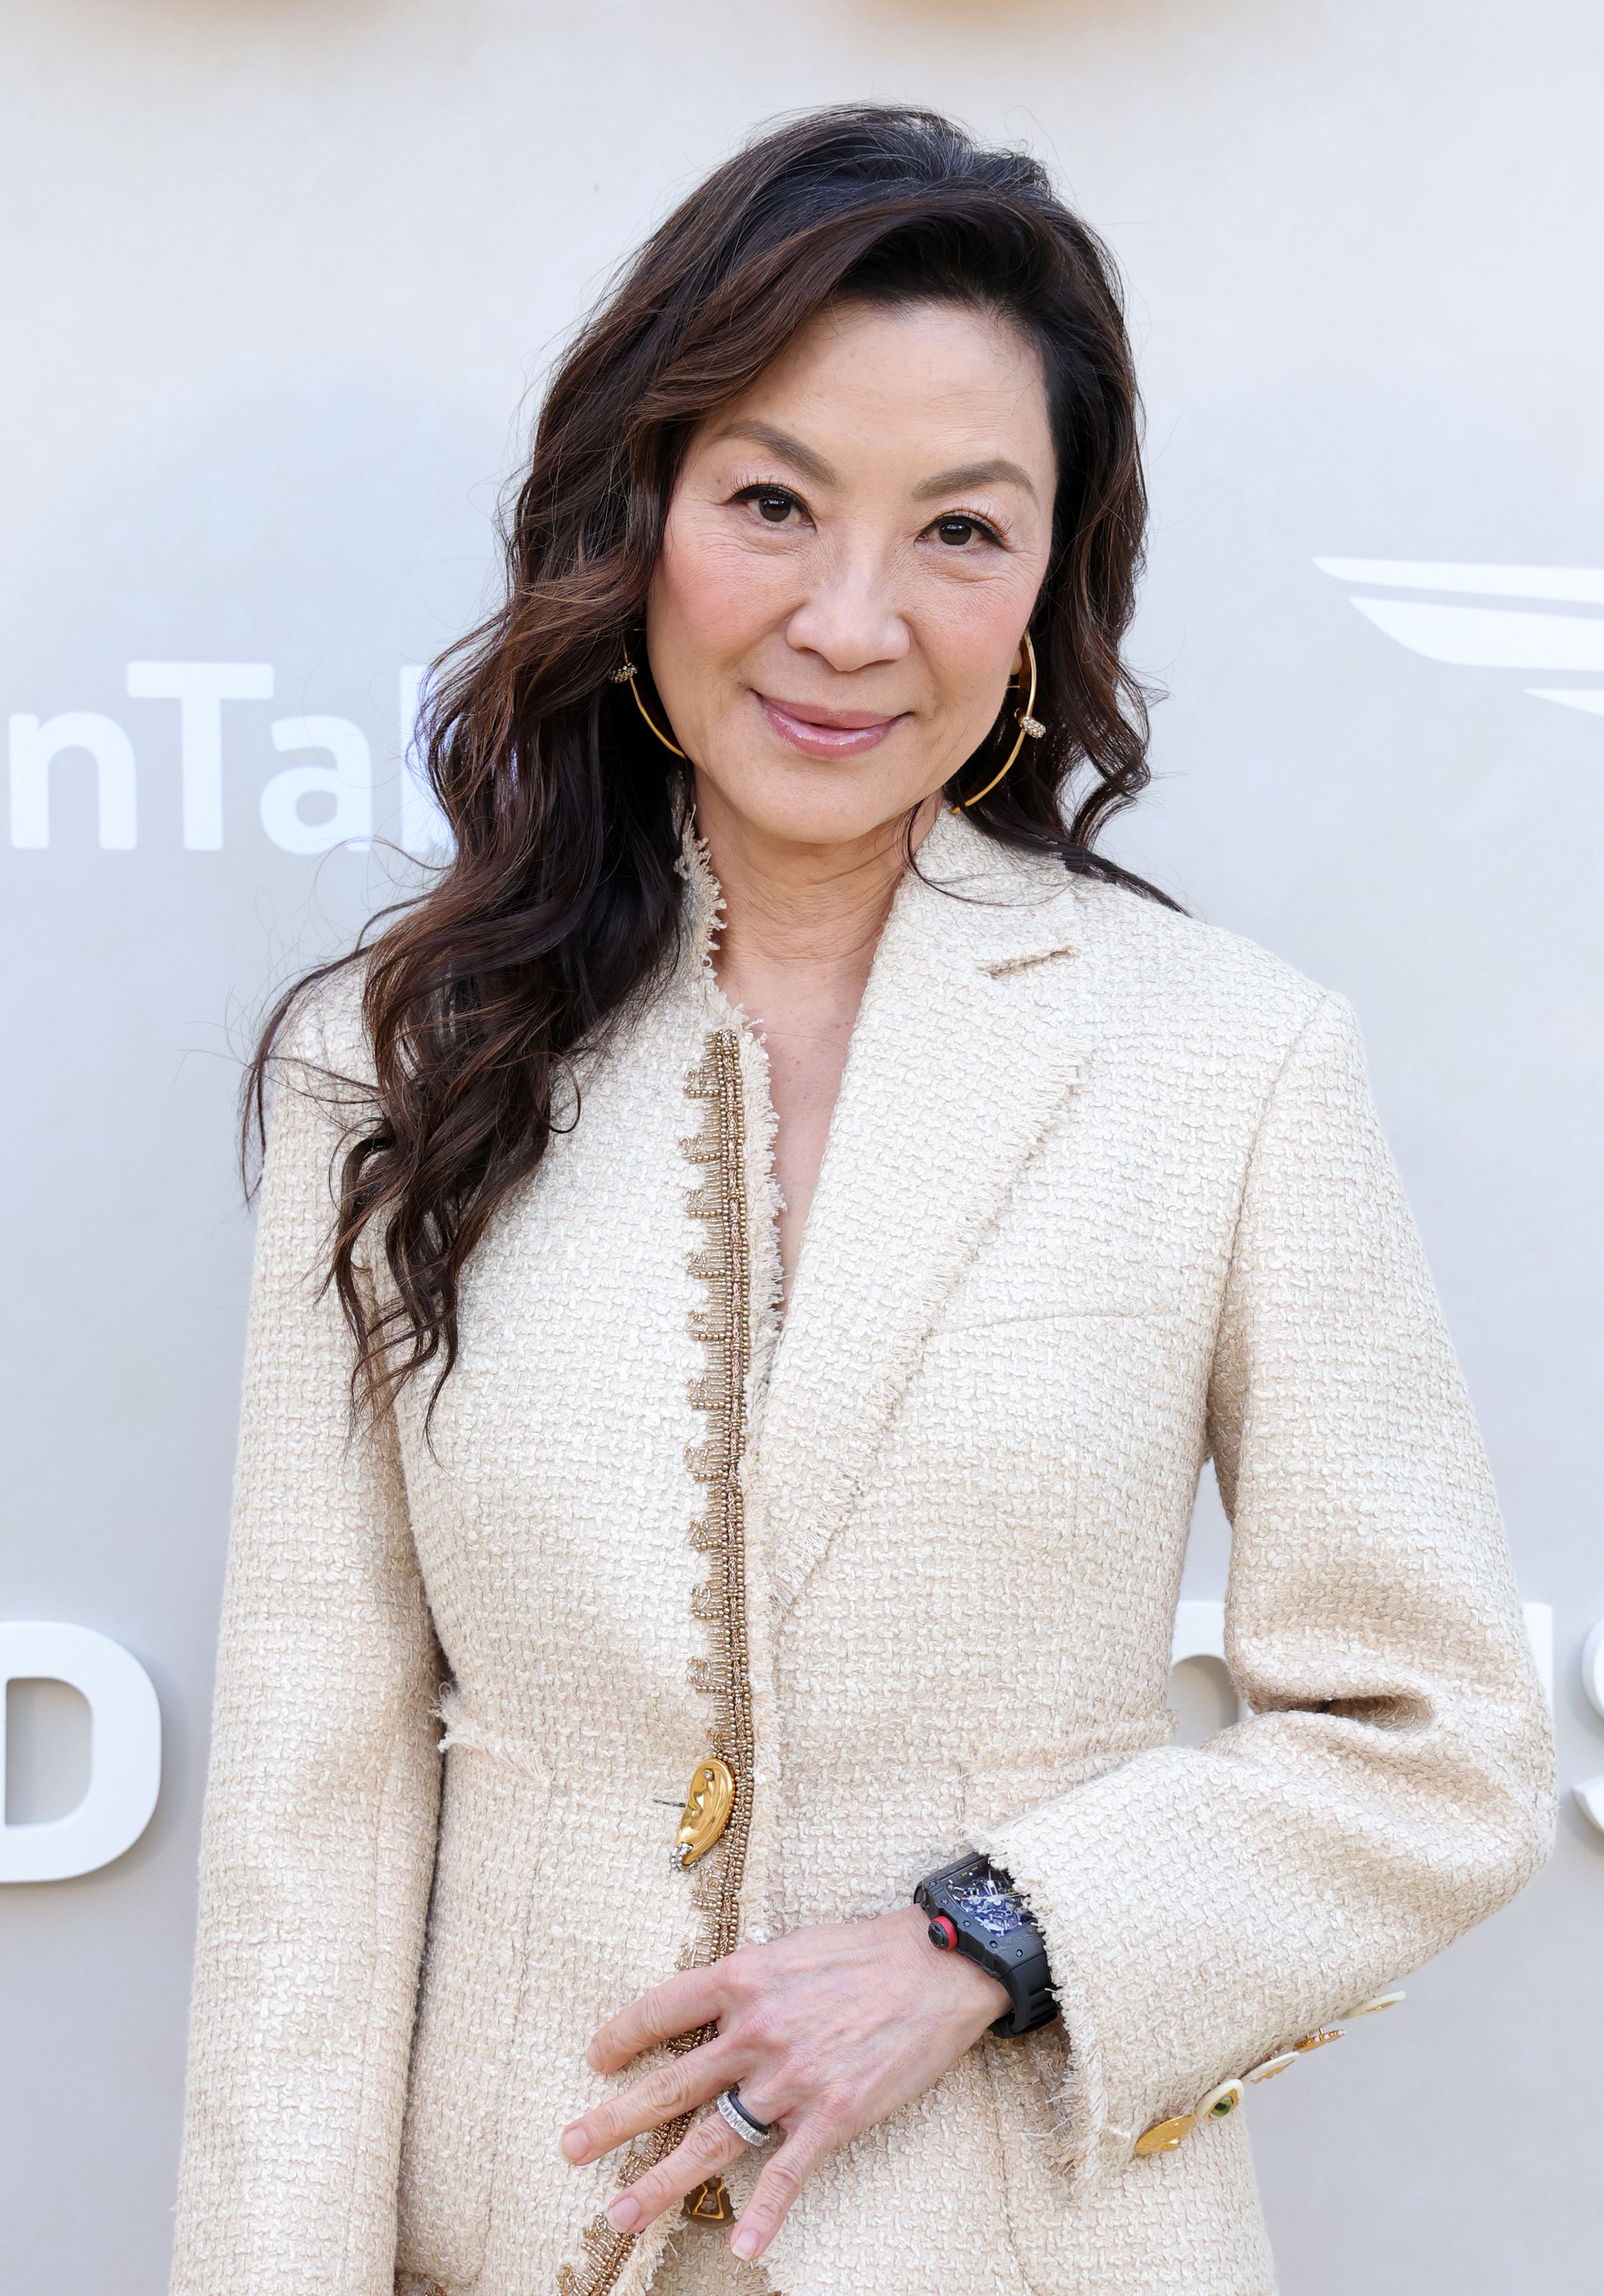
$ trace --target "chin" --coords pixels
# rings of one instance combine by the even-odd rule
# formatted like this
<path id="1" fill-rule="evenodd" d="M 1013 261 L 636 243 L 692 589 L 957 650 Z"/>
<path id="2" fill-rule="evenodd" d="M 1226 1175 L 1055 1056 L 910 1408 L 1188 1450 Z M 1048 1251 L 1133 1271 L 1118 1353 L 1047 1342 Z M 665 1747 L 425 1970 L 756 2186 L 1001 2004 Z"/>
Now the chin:
<path id="1" fill-rule="evenodd" d="M 929 793 L 924 788 L 844 765 L 822 764 L 787 756 L 768 771 L 754 772 L 749 764 L 740 775 L 715 781 L 715 808 L 732 815 L 761 838 L 780 843 L 825 847 L 854 844 L 904 822 Z"/>

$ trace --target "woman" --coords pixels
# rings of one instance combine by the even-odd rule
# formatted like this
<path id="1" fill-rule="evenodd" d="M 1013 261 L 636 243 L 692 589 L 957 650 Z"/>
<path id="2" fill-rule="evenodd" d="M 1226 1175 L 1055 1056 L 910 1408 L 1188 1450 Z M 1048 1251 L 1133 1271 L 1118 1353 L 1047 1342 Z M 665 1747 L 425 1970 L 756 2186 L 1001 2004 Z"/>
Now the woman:
<path id="1" fill-rule="evenodd" d="M 1189 920 L 1093 850 L 1097 827 L 1145 781 L 1140 693 L 1119 664 L 1143 521 L 1133 372 L 1108 259 L 1035 168 L 922 114 L 863 108 L 804 118 L 722 168 L 657 234 L 557 373 L 511 526 L 509 601 L 437 684 L 428 758 L 456 856 L 425 898 L 279 1007 L 255 1074 L 274 1073 L 211 1781 L 176 2288 L 184 2296 L 779 2291 L 785 2296 L 1267 2290 L 1241 2098 L 1518 1888 L 1543 1854 L 1547 1734 L 1483 1459 L 1341 1004 L 1257 949 Z M 1211 1455 L 1234 1527 L 1228 1649 L 1250 1716 L 1198 1751 L 1174 1747 L 1165 1688 L 1193 1490 Z"/>

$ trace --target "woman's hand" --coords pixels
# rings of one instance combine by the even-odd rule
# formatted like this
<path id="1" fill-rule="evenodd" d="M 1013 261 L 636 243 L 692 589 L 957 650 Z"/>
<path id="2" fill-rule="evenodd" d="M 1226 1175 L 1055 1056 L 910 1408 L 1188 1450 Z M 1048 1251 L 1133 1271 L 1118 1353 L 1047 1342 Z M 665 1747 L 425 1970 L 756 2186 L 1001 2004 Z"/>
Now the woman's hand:
<path id="1" fill-rule="evenodd" d="M 766 2246 L 819 2160 L 929 2088 L 1009 2006 L 1005 1988 L 968 1959 L 931 1947 L 926 1915 L 911 1906 L 870 1921 L 806 1927 L 772 1944 L 751 1947 L 655 1987 L 598 2030 L 585 2054 L 595 2070 L 619 2071 L 649 2047 L 715 2024 L 716 2034 L 577 2120 L 562 2135 L 561 2148 L 570 2161 L 586 2162 L 630 2138 L 704 2105 L 733 2084 L 752 2116 L 784 2129 L 784 2140 L 765 2166 L 730 2243 L 737 2256 L 752 2259 Z M 612 2201 L 607 2213 L 618 2229 L 634 2234 L 749 2149 L 716 2112 L 700 2119 L 675 2150 Z"/>

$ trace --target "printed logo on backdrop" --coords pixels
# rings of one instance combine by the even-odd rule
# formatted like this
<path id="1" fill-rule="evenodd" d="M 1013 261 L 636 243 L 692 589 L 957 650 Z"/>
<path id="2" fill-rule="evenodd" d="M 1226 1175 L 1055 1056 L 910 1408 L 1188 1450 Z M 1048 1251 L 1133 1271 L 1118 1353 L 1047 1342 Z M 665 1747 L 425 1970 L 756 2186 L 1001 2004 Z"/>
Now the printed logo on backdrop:
<path id="1" fill-rule="evenodd" d="M 259 830 L 274 846 L 291 854 L 317 856 L 339 847 L 365 851 L 374 840 L 374 769 L 369 738 L 355 720 L 316 713 L 272 719 L 268 731 L 275 752 L 301 760 L 275 773 L 261 790 L 256 808 Z M 143 660 L 126 667 L 129 699 L 177 706 L 183 847 L 192 850 L 218 850 L 239 829 L 225 790 L 231 704 L 273 699 L 275 671 L 267 663 Z M 11 844 L 21 849 L 48 849 L 52 834 L 52 769 L 58 758 L 86 755 L 94 769 L 99 846 L 107 850 L 132 850 L 139 842 L 140 769 L 133 737 L 123 723 L 102 713 L 70 709 L 44 719 L 26 710 L 9 714 L 8 745 Z M 447 849 L 450 834 L 418 767 L 414 740 L 424 668 L 402 666 L 397 679 L 397 750 L 402 767 L 397 842 L 420 859 Z"/>
<path id="2" fill-rule="evenodd" d="M 1436 599 L 1353 595 L 1351 603 L 1368 620 L 1410 651 L 1438 662 L 1477 668 L 1604 677 L 1604 616 L 1552 611 L 1572 604 L 1604 608 L 1604 570 L 1320 557 L 1313 562 L 1324 573 L 1340 581 L 1370 589 L 1436 593 Z M 1527 685 L 1526 692 L 1537 699 L 1604 716 L 1604 685 Z M 1537 608 L 1464 603 L 1467 597 L 1538 602 Z"/>

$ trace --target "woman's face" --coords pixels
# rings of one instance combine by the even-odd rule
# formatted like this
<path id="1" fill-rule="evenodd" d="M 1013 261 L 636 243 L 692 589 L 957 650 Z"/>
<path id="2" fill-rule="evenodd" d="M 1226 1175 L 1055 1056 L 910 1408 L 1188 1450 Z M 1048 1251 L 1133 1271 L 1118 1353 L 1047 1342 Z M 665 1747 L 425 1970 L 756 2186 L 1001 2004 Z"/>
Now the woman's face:
<path id="1" fill-rule="evenodd" d="M 1057 468 L 1036 351 L 1008 324 L 956 305 L 933 302 L 886 308 L 848 302 L 809 325 L 747 392 L 708 420 L 693 436 L 673 496 L 646 618 L 650 666 L 675 739 L 697 768 L 699 803 L 767 840 L 804 847 L 847 843 L 901 818 L 949 779 L 996 722 L 1048 561 Z"/>

